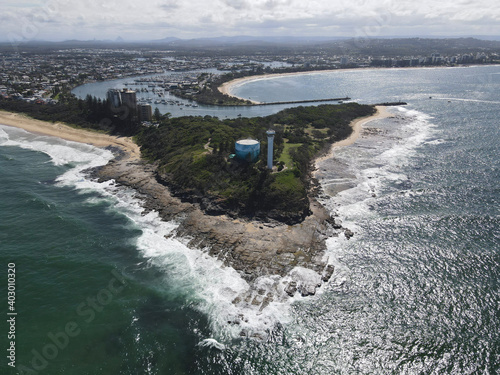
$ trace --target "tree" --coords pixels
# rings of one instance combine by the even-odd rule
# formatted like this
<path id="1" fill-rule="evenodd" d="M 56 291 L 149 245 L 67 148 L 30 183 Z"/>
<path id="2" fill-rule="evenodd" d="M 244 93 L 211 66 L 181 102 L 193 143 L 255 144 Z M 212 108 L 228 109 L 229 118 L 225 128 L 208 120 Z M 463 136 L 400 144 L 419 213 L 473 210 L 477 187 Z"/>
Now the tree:
<path id="1" fill-rule="evenodd" d="M 154 111 L 154 118 L 156 121 L 160 121 L 161 117 L 161 115 L 160 111 L 158 107 L 156 107 Z"/>

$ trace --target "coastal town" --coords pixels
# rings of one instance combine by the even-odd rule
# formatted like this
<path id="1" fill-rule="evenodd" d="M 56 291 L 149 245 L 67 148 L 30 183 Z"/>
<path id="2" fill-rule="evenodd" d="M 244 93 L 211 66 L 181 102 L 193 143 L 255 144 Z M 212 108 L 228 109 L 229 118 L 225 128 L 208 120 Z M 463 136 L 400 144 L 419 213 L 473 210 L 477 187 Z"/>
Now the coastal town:
<path id="1" fill-rule="evenodd" d="M 355 49 L 344 46 L 334 48 L 329 45 L 269 47 L 237 48 L 220 49 L 216 48 L 171 49 L 157 46 L 90 46 L 86 47 L 66 45 L 18 46 L 14 48 L 7 44 L 0 46 L 0 99 L 22 100 L 39 104 L 55 104 L 61 95 L 69 93 L 73 87 L 86 83 L 131 77 L 131 83 L 143 84 L 142 91 L 152 89 L 155 83 L 159 83 L 162 90 L 167 90 L 180 97 L 189 98 L 206 88 L 210 88 L 214 82 L 219 83 L 222 75 L 232 72 L 234 76 L 349 68 L 389 68 L 443 66 L 459 66 L 475 64 L 491 64 L 500 63 L 500 43 L 492 42 L 486 45 L 478 45 L 474 39 L 463 41 L 452 49 L 448 48 L 445 40 L 440 44 L 428 42 L 429 47 L 416 50 L 410 56 L 399 40 L 386 40 L 382 47 L 374 41 L 379 48 L 377 53 L 369 53 L 371 48 Z"/>
<path id="2" fill-rule="evenodd" d="M 275 375 L 500 374 L 500 125 L 500 1 L 413 1 L 241 0 L 199 1 L 164 0 L 128 1 L 0 0 L 0 258 L 3 265 L 4 359 L 0 375 L 138 375 Z"/>

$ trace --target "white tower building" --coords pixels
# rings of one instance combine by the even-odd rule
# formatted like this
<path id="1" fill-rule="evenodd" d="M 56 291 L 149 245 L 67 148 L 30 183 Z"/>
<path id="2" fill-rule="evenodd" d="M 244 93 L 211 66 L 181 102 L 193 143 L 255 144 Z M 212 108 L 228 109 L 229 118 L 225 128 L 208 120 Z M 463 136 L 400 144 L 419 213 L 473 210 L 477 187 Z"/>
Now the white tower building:
<path id="1" fill-rule="evenodd" d="M 266 133 L 268 137 L 268 148 L 267 165 L 268 169 L 272 169 L 273 167 L 273 147 L 275 131 L 273 130 L 268 130 Z"/>

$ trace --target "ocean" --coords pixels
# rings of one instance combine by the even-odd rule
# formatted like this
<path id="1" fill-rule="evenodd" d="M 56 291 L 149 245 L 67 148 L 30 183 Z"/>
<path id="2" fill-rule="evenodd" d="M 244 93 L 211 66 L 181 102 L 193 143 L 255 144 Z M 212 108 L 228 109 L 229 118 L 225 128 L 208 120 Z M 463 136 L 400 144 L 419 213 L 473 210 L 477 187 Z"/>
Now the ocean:
<path id="1" fill-rule="evenodd" d="M 344 236 L 328 238 L 325 257 L 336 266 L 331 280 L 314 296 L 273 302 L 261 312 L 250 309 L 238 311 L 230 301 L 249 286 L 235 271 L 207 255 L 207 249 L 188 249 L 185 240 L 169 238 L 177 223 L 160 221 L 156 212 L 143 214 L 138 193 L 110 182 L 100 183 L 87 179 L 85 169 L 106 163 L 112 156 L 109 151 L 0 126 L 0 240 L 4 280 L 1 284 L 3 311 L 7 311 L 8 265 L 15 267 L 15 360 L 22 373 L 59 374 L 495 374 L 500 372 L 500 144 L 500 66 L 481 67 L 335 71 L 252 81 L 233 89 L 240 96 L 265 101 L 313 99 L 347 94 L 360 104 L 402 100 L 409 105 L 389 108 L 394 117 L 372 121 L 354 145 L 337 149 L 333 157 L 319 164 L 318 177 L 325 193 L 320 201 L 356 234 L 349 241 Z M 3 351 L 9 353 L 9 323 L 4 323 Z M 240 325 L 229 324 L 233 316 L 244 316 Z M 1 373 L 13 373 L 4 358 Z M 272 277 L 261 279 L 263 288 Z"/>

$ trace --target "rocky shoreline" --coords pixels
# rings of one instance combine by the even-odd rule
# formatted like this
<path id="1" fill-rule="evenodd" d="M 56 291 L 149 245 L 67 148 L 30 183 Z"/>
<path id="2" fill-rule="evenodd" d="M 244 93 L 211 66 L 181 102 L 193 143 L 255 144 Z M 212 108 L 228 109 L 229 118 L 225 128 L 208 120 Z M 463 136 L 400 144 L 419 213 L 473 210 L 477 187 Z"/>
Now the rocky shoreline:
<path id="1" fill-rule="evenodd" d="M 329 280 L 334 270 L 332 266 L 324 256 L 327 238 L 343 234 L 348 238 L 354 234 L 336 222 L 315 198 L 310 198 L 311 214 L 302 222 L 293 226 L 277 222 L 267 222 L 247 220 L 243 218 L 232 218 L 225 215 L 207 215 L 200 207 L 200 203 L 187 203 L 172 195 L 168 187 L 162 184 L 157 172 L 156 166 L 139 159 L 129 158 L 127 154 L 113 149 L 117 157 L 105 165 L 89 171 L 90 178 L 97 178 L 100 182 L 114 180 L 117 184 L 135 189 L 143 203 L 144 213 L 155 210 L 164 221 L 176 221 L 179 225 L 173 235 L 191 248 L 204 249 L 212 256 L 222 261 L 224 265 L 234 268 L 250 285 L 262 276 L 289 276 L 289 280 L 283 291 L 292 297 L 297 293 L 303 296 L 315 294 L 317 288 Z M 292 272 L 295 268 L 311 270 L 318 275 L 314 282 L 307 281 Z M 315 188 L 316 192 L 322 188 L 316 183 Z"/>
<path id="2" fill-rule="evenodd" d="M 334 271 L 334 267 L 325 255 L 327 238 L 343 235 L 348 239 L 354 235 L 353 231 L 343 227 L 315 198 L 322 195 L 322 187 L 315 178 L 311 176 L 311 189 L 309 193 L 310 213 L 302 222 L 292 225 L 270 220 L 265 221 L 231 216 L 207 208 L 207 203 L 203 197 L 196 201 L 187 202 L 174 195 L 159 174 L 156 166 L 137 157 L 122 148 L 111 148 L 116 157 L 104 166 L 93 169 L 89 173 L 91 177 L 103 181 L 113 180 L 118 184 L 134 189 L 143 203 L 144 213 L 156 210 L 163 221 L 174 221 L 179 225 L 172 235 L 189 247 L 204 250 L 213 257 L 221 261 L 224 266 L 233 267 L 248 283 L 251 289 L 245 294 L 235 298 L 234 303 L 260 306 L 260 311 L 273 300 L 297 296 L 313 296 L 321 285 L 328 282 Z M 360 134 L 362 125 L 372 120 L 392 116 L 382 107 L 378 106 L 376 115 L 355 119 L 351 124 L 353 131 L 350 137 L 334 144 L 326 155 L 318 158 L 312 168 L 317 169 L 319 161 L 332 156 L 333 148 L 352 144 Z M 263 278 L 273 279 L 272 285 L 262 288 L 260 283 Z"/>
<path id="3" fill-rule="evenodd" d="M 311 214 L 298 224 L 289 225 L 266 218 L 261 221 L 222 214 L 216 210 L 207 210 L 206 197 L 201 197 L 199 202 L 186 202 L 172 194 L 158 173 L 157 166 L 141 159 L 141 151 L 131 138 L 113 136 L 32 119 L 15 113 L 1 112 L 0 123 L 34 132 L 110 149 L 116 157 L 106 165 L 88 170 L 87 177 L 101 181 L 114 180 L 116 184 L 133 188 L 142 202 L 145 214 L 152 211 L 158 212 L 162 220 L 177 222 L 177 228 L 171 235 L 189 247 L 201 250 L 220 260 L 222 267 L 227 266 L 237 271 L 248 284 L 248 289 L 233 296 L 233 303 L 239 311 L 261 311 L 272 302 L 286 302 L 288 298 L 313 295 L 322 284 L 328 282 L 334 272 L 334 268 L 325 254 L 327 238 L 343 235 L 348 239 L 354 234 L 332 217 L 316 199 L 322 192 L 321 185 L 313 178 L 311 182 L 312 190 L 309 195 Z M 378 114 L 352 121 L 353 132 L 349 138 L 332 145 L 330 152 L 316 160 L 316 164 L 323 159 L 331 157 L 332 150 L 336 147 L 352 144 L 358 135 L 362 124 L 375 119 L 387 116 L 382 107 L 377 107 Z M 228 323 L 239 324 L 247 319 L 239 315 Z"/>

